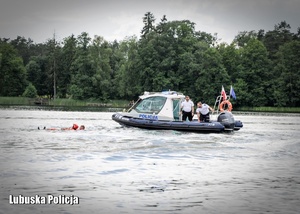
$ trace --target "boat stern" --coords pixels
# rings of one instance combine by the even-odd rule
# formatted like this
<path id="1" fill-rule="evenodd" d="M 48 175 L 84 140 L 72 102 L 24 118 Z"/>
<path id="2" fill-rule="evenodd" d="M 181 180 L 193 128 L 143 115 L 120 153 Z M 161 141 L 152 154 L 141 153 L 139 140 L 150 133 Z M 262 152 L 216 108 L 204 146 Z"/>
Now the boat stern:
<path id="1" fill-rule="evenodd" d="M 218 120 L 217 121 L 221 123 L 225 128 L 225 130 L 230 131 L 234 130 L 235 126 L 235 121 L 233 116 L 231 112 L 226 111 L 221 113 L 220 113 L 218 117 Z"/>

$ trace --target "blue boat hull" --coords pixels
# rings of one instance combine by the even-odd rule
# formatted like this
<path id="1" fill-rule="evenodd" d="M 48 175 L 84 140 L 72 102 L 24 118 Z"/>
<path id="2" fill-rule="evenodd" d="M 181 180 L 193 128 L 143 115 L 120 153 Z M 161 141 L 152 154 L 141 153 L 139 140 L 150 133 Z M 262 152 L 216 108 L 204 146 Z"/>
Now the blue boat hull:
<path id="1" fill-rule="evenodd" d="M 236 120 L 235 123 L 234 130 L 236 131 L 240 130 L 243 126 L 243 124 L 240 120 Z"/>
<path id="2" fill-rule="evenodd" d="M 146 119 L 139 118 L 135 118 L 124 116 L 118 113 L 112 115 L 112 119 L 122 125 L 147 129 L 166 130 L 186 131 L 193 132 L 204 132 L 211 133 L 213 132 L 218 133 L 222 132 L 226 130 L 225 126 L 223 125 L 219 122 L 203 122 L 199 123 L 198 121 L 185 122 L 179 121 L 162 121 Z"/>

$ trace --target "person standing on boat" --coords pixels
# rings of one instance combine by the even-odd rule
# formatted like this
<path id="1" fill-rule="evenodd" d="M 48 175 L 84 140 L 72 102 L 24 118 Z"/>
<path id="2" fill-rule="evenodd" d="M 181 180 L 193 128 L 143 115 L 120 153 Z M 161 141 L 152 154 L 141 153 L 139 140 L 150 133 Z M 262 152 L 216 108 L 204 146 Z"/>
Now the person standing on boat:
<path id="1" fill-rule="evenodd" d="M 189 121 L 192 121 L 194 114 L 194 105 L 193 101 L 191 101 L 189 96 L 186 96 L 185 99 L 186 100 L 181 103 L 182 117 L 183 122 L 184 121 L 186 121 L 187 117 Z"/>
<path id="2" fill-rule="evenodd" d="M 197 105 L 196 114 L 197 112 L 198 122 L 209 122 L 210 120 L 209 110 L 214 111 L 210 106 L 204 103 L 202 105 L 202 102 L 198 102 Z"/>

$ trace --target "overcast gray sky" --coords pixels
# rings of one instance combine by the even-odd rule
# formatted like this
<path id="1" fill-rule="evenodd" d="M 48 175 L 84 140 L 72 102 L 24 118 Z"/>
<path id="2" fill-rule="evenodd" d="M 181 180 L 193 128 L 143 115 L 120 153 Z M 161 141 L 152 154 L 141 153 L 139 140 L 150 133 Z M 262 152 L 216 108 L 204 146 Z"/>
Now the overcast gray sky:
<path id="1" fill-rule="evenodd" d="M 127 36 L 135 35 L 139 37 L 143 26 L 142 18 L 146 12 L 152 12 L 156 19 L 156 24 L 159 23 L 161 18 L 166 14 L 168 21 L 181 20 L 190 20 L 196 24 L 196 30 L 202 31 L 213 34 L 217 33 L 222 42 L 230 43 L 240 31 L 258 30 L 263 29 L 266 31 L 273 30 L 275 25 L 285 20 L 290 26 L 295 33 L 300 26 L 300 0 L 146 0 L 62 0 L 0 0 L 0 38 L 6 38 L 15 39 L 18 35 L 26 38 L 30 38 L 36 43 L 45 42 L 55 34 L 57 39 L 60 40 L 73 34 L 77 36 L 83 32 L 87 32 L 92 39 L 96 34 L 109 41 L 118 40 L 122 40 Z"/>

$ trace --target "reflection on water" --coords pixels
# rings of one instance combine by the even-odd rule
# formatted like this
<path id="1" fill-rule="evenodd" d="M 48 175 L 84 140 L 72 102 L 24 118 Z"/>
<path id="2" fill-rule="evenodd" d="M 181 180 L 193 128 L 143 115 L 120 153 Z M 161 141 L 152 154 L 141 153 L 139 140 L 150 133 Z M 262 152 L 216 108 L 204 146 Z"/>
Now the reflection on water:
<path id="1" fill-rule="evenodd" d="M 70 112 L 35 110 L 2 110 L 0 112 L 0 147 L 0 186 L 0 213 L 149 213 L 153 212 L 160 213 L 298 213 L 300 201 L 300 150 L 299 115 L 275 116 L 235 115 L 244 122 L 244 128 L 232 134 L 203 134 L 168 131 L 145 130 L 134 128 L 124 128 L 110 119 L 113 113 L 101 112 Z M 9 195 L 20 196 L 74 195 L 80 198 L 79 205 L 69 205 L 53 204 L 39 205 L 9 205 Z M 70 126 L 74 123 L 86 125 L 85 131 L 54 131 L 38 130 L 37 127 L 63 127 Z"/>

